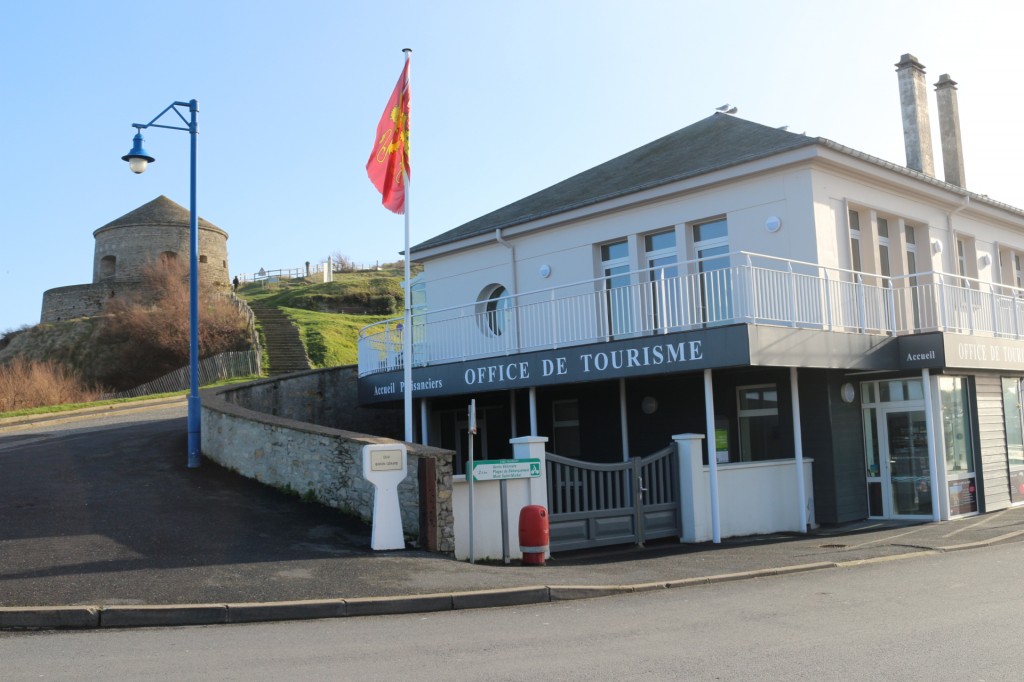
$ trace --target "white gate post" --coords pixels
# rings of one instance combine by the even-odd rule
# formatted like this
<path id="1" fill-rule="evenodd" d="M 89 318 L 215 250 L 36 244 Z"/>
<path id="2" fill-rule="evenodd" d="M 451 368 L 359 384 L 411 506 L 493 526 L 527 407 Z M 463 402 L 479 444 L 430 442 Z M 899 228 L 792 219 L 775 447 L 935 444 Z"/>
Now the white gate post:
<path id="1" fill-rule="evenodd" d="M 514 438 L 509 441 L 513 448 L 513 459 L 538 459 L 540 463 L 541 477 L 529 479 L 530 497 L 530 504 L 541 505 L 548 509 L 546 470 L 546 460 L 545 445 L 548 441 L 548 437 L 534 436 L 523 436 L 525 437 Z"/>
<path id="2" fill-rule="evenodd" d="M 713 538 L 710 529 L 710 502 L 708 498 L 708 487 L 704 478 L 702 434 L 682 434 L 673 436 L 678 464 L 680 513 L 682 517 L 682 534 L 679 542 L 693 543 L 706 541 Z"/>

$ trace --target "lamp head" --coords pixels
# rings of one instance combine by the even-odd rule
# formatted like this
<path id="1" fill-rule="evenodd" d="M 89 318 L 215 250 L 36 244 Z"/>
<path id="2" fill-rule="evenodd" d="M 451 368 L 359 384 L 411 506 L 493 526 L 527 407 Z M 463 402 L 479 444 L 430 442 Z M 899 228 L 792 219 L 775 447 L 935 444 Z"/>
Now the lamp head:
<path id="1" fill-rule="evenodd" d="M 156 160 L 146 152 L 142 146 L 143 138 L 141 131 L 137 131 L 133 139 L 133 146 L 129 153 L 121 157 L 123 161 L 127 161 L 132 172 L 139 174 L 143 173 L 146 169 L 149 163 L 153 162 Z"/>

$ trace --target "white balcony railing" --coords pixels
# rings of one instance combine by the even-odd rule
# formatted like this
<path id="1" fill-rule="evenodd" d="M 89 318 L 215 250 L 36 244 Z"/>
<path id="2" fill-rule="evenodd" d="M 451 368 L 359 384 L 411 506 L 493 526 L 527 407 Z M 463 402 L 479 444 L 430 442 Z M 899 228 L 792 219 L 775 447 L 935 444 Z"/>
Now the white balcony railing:
<path id="1" fill-rule="evenodd" d="M 488 309 L 486 301 L 413 314 L 413 365 L 421 366 L 737 323 L 781 326 L 884 335 L 896 335 L 941 330 L 980 335 L 1019 338 L 1024 334 L 1024 290 L 930 271 L 902 277 L 884 277 L 745 252 L 737 252 L 671 266 L 680 275 L 665 277 L 663 268 L 634 271 L 627 276 L 606 277 L 511 296 L 496 309 Z M 359 332 L 358 357 L 360 375 L 402 368 L 403 320 L 397 317 L 368 326 Z"/>

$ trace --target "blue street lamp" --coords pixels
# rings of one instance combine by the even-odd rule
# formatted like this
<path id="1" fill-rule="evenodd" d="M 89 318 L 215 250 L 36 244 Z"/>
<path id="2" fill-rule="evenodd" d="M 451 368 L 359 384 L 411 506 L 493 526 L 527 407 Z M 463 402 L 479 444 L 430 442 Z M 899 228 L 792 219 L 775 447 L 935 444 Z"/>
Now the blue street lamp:
<path id="1" fill-rule="evenodd" d="M 143 138 L 141 132 L 143 128 L 155 127 L 186 131 L 190 134 L 191 144 L 190 173 L 190 392 L 188 400 L 188 468 L 200 467 L 201 455 L 201 433 L 199 385 L 198 310 L 198 216 L 196 208 L 196 163 L 198 127 L 197 123 L 198 103 L 194 99 L 187 102 L 174 102 L 163 110 L 147 124 L 132 123 L 137 132 L 133 139 L 133 148 L 121 159 L 128 162 L 133 173 L 142 174 L 148 165 L 156 160 L 142 148 Z M 186 126 L 164 125 L 155 122 L 172 110 Z M 185 108 L 191 115 L 187 120 L 182 112 Z"/>

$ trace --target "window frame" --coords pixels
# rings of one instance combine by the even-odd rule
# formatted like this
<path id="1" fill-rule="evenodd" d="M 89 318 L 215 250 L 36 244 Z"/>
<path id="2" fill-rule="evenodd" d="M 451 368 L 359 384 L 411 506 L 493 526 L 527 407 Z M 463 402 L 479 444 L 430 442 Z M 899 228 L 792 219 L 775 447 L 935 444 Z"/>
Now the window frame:
<path id="1" fill-rule="evenodd" d="M 774 428 L 781 428 L 779 417 L 780 391 L 777 383 L 771 382 L 758 384 L 745 385 L 736 387 L 736 397 L 738 448 L 737 449 L 739 461 L 749 462 L 783 458 L 780 453 L 774 453 L 776 457 L 762 457 L 755 459 L 752 443 L 748 442 L 749 430 L 744 428 L 744 420 L 759 419 L 774 417 Z M 765 389 L 775 392 L 775 408 L 744 409 L 742 399 L 745 392 L 757 390 L 762 394 L 762 402 Z"/>

